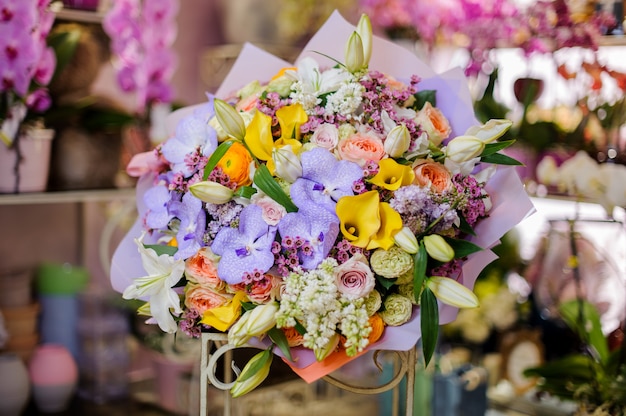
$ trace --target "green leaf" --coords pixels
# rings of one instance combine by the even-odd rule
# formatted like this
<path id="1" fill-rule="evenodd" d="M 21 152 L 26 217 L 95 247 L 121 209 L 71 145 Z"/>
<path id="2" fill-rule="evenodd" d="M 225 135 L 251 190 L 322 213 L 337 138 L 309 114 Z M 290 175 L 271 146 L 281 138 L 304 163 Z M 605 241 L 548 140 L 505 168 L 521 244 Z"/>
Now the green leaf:
<path id="1" fill-rule="evenodd" d="M 498 153 L 487 155 L 488 156 L 481 157 L 481 161 L 486 163 L 503 165 L 516 166 L 523 166 L 523 163 L 518 161 L 515 159 L 506 155 Z"/>
<path id="2" fill-rule="evenodd" d="M 609 358 L 609 352 L 608 343 L 602 331 L 600 315 L 594 305 L 586 301 L 571 300 L 563 303 L 559 306 L 559 311 L 566 324 L 578 334 L 581 340 L 593 348 L 598 355 L 599 361 L 605 364 Z"/>
<path id="3" fill-rule="evenodd" d="M 241 302 L 241 306 L 243 310 L 247 312 L 248 311 L 254 309 L 257 305 L 251 302 Z"/>
<path id="4" fill-rule="evenodd" d="M 437 342 L 439 326 L 439 317 L 438 304 L 434 293 L 427 287 L 425 287 L 421 294 L 420 307 L 421 314 L 420 319 L 422 338 L 422 346 L 425 363 L 427 367 L 434 353 Z"/>
<path id="5" fill-rule="evenodd" d="M 416 300 L 420 299 L 421 294 L 424 281 L 426 277 L 426 271 L 428 259 L 428 256 L 423 240 L 419 244 L 418 252 L 414 255 L 413 282 L 414 297 Z"/>
<path id="6" fill-rule="evenodd" d="M 434 107 L 436 107 L 436 90 L 423 90 L 418 92 L 413 96 L 417 99 L 413 107 L 417 110 L 421 110 L 427 101 Z"/>
<path id="7" fill-rule="evenodd" d="M 252 358 L 251 358 L 250 362 L 254 361 L 247 371 L 241 373 L 237 379 L 237 382 L 241 383 L 245 381 L 251 377 L 257 374 L 267 363 L 267 362 L 272 360 L 273 356 L 270 348 L 259 353 Z M 254 359 L 258 357 L 258 359 Z"/>
<path id="8" fill-rule="evenodd" d="M 210 157 L 208 161 L 204 171 L 203 180 L 207 180 L 210 174 L 217 165 L 219 161 L 226 153 L 235 141 L 235 140 L 231 139 L 225 141 L 219 145 Z"/>
<path id="9" fill-rule="evenodd" d="M 469 224 L 463 215 L 459 215 L 460 222 L 459 229 L 464 233 L 470 235 L 475 236 L 476 234 L 472 227 Z"/>
<path id="10" fill-rule="evenodd" d="M 479 246 L 466 240 L 462 240 L 449 237 L 443 237 L 446 241 L 453 249 L 455 254 L 455 258 L 462 258 L 470 255 L 476 252 L 482 251 L 484 249 Z"/>
<path id="11" fill-rule="evenodd" d="M 159 256 L 165 254 L 171 256 L 175 254 L 177 252 L 178 248 L 173 246 L 161 245 L 151 245 L 145 244 L 144 247 L 149 249 L 153 249 L 156 253 Z"/>
<path id="12" fill-rule="evenodd" d="M 299 334 L 302 335 L 306 334 L 306 329 L 300 322 L 296 321 L 296 323 L 295 327 L 294 327 Z"/>
<path id="13" fill-rule="evenodd" d="M 57 62 L 52 79 L 56 79 L 66 66 L 72 59 L 75 53 L 81 35 L 81 31 L 77 29 L 61 32 L 50 33 L 46 39 L 47 43 L 55 52 Z"/>
<path id="14" fill-rule="evenodd" d="M 592 358 L 586 355 L 580 354 L 576 354 L 552 360 L 547 362 L 540 366 L 524 369 L 523 374 L 527 377 L 540 377 L 548 379 L 564 379 L 564 382 L 568 380 L 589 381 L 595 379 L 595 364 Z"/>
<path id="15" fill-rule="evenodd" d="M 254 177 L 254 182 L 258 187 L 260 189 L 271 198 L 284 207 L 289 212 L 297 212 L 298 209 L 289 197 L 275 180 L 273 176 L 270 173 L 266 165 L 260 165 L 255 172 Z"/>
<path id="16" fill-rule="evenodd" d="M 248 199 L 250 199 L 257 191 L 254 187 L 246 186 L 240 186 L 234 194 L 234 196 L 242 197 Z"/>
<path id="17" fill-rule="evenodd" d="M 290 348 L 288 344 L 288 341 L 283 331 L 275 327 L 274 327 L 268 331 L 268 335 L 277 347 L 278 346 L 281 351 L 289 361 L 293 361 L 291 354 Z"/>
<path id="18" fill-rule="evenodd" d="M 505 140 L 507 141 L 502 141 L 490 143 L 486 144 L 484 149 L 480 156 L 481 157 L 497 153 L 497 152 L 506 148 L 510 146 L 515 143 L 515 140 Z"/>
<path id="19" fill-rule="evenodd" d="M 377 281 L 385 290 L 386 291 L 388 290 L 395 285 L 395 279 L 390 279 L 377 275 L 375 275 Z"/>

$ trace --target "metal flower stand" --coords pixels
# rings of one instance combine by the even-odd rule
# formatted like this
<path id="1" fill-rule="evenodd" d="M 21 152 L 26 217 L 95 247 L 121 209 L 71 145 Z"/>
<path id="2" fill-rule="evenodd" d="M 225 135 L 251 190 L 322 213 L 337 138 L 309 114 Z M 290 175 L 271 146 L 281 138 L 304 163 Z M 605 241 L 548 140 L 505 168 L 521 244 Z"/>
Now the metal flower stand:
<path id="1" fill-rule="evenodd" d="M 200 416 L 206 416 L 208 411 L 208 392 L 209 384 L 224 392 L 223 411 L 223 416 L 232 416 L 233 408 L 232 398 L 229 391 L 234 383 L 232 367 L 233 363 L 233 351 L 236 347 L 228 343 L 227 334 L 213 333 L 203 333 L 201 339 L 202 349 L 200 375 Z M 370 395 L 382 393 L 392 390 L 392 416 L 399 416 L 400 392 L 399 384 L 406 375 L 405 404 L 406 416 L 413 416 L 413 394 L 414 390 L 417 355 L 415 347 L 407 351 L 376 351 L 373 356 L 376 362 L 377 355 L 382 352 L 395 353 L 394 369 L 392 379 L 385 383 L 374 387 L 357 386 L 343 381 L 329 375 L 322 378 L 328 383 L 349 392 Z M 221 380 L 217 374 L 219 370 L 218 363 L 223 356 L 222 376 Z"/>

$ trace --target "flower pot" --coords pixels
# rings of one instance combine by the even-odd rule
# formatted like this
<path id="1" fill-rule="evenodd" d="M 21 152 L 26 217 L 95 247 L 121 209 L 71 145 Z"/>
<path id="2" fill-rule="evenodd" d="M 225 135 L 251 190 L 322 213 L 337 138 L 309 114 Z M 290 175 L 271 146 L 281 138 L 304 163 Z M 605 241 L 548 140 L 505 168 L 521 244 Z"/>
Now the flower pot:
<path id="1" fill-rule="evenodd" d="M 152 354 L 152 362 L 155 375 L 155 391 L 158 398 L 158 403 L 160 407 L 170 412 L 177 414 L 185 414 L 189 407 L 190 397 L 190 382 L 194 361 L 176 360 L 159 353 Z"/>
<path id="2" fill-rule="evenodd" d="M 30 383 L 27 369 L 23 361 L 16 354 L 10 353 L 2 353 L 0 356 L 0 394 L 0 416 L 17 416 L 21 415 L 27 403 L 30 396 Z"/>
<path id="3" fill-rule="evenodd" d="M 32 301 L 32 281 L 33 277 L 30 270 L 12 270 L 10 271 L 0 272 L 0 308 L 13 307 L 21 307 L 29 305 Z"/>
<path id="4" fill-rule="evenodd" d="M 36 406 L 41 412 L 48 413 L 60 412 L 66 410 L 75 392 L 78 379 L 78 369 L 75 361 L 70 353 L 65 347 L 55 344 L 43 344 L 36 349 L 29 364 L 29 374 L 33 390 L 33 396 Z"/>
<path id="5" fill-rule="evenodd" d="M 23 130 L 11 147 L 0 145 L 0 193 L 42 192 L 46 190 L 48 178 L 52 140 L 54 136 L 54 130 L 48 129 L 34 128 Z"/>

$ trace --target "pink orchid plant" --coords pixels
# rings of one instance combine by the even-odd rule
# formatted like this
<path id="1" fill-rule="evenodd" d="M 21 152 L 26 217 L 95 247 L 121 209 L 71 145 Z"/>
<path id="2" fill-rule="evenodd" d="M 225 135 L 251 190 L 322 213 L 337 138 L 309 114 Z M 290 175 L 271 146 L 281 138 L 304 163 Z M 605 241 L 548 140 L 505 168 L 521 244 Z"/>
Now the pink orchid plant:
<path id="1" fill-rule="evenodd" d="M 47 45 L 47 38 L 54 21 L 54 14 L 48 7 L 51 0 L 0 0 L 0 123 L 1 127 L 0 139 L 6 146 L 11 146 L 22 124 L 27 118 L 29 112 L 41 114 L 51 106 L 51 100 L 46 87 L 54 74 L 57 62 L 53 48 Z"/>
<path id="2" fill-rule="evenodd" d="M 177 0 L 119 0 L 114 3 L 104 19 L 103 26 L 111 41 L 111 49 L 116 58 L 117 81 L 123 92 L 134 92 L 136 96 L 136 113 L 141 114 L 149 113 L 151 106 L 157 103 L 171 103 L 173 96 L 171 81 L 176 64 L 176 56 L 170 48 L 176 36 L 177 30 L 175 18 L 180 4 Z"/>

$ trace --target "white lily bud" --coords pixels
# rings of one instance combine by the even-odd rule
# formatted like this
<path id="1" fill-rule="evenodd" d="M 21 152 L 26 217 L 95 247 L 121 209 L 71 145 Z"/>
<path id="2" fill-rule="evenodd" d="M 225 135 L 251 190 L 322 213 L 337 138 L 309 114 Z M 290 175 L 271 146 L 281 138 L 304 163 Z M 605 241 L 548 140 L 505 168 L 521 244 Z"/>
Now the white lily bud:
<path id="1" fill-rule="evenodd" d="M 234 194 L 232 190 L 229 188 L 216 182 L 210 181 L 201 181 L 189 186 L 189 189 L 191 193 L 202 201 L 215 204 L 223 204 L 231 200 Z"/>
<path id="2" fill-rule="evenodd" d="M 429 256 L 436 260 L 443 262 L 448 262 L 454 258 L 454 251 L 451 246 L 447 243 L 443 237 L 437 234 L 433 234 L 424 237 L 423 241 L 424 241 L 425 248 Z"/>
<path id="3" fill-rule="evenodd" d="M 357 32 L 361 38 L 363 49 L 364 65 L 367 66 L 370 60 L 372 51 L 373 35 L 372 27 L 371 22 L 367 14 L 362 14 L 359 21 L 357 25 Z"/>
<path id="4" fill-rule="evenodd" d="M 329 342 L 322 348 L 314 348 L 314 352 L 316 359 L 318 362 L 322 361 L 326 358 L 333 352 L 335 351 L 338 345 L 340 339 L 339 334 L 335 333 L 329 340 Z"/>
<path id="5" fill-rule="evenodd" d="M 410 254 L 415 254 L 419 249 L 419 245 L 416 237 L 413 233 L 409 228 L 405 226 L 398 232 L 394 236 L 395 244 L 406 252 Z"/>
<path id="6" fill-rule="evenodd" d="M 258 336 L 265 333 L 276 325 L 276 317 L 279 307 L 277 302 L 272 302 L 260 305 L 245 313 L 250 315 L 246 321 L 244 328 L 248 335 L 253 336 Z"/>
<path id="7" fill-rule="evenodd" d="M 393 158 L 397 158 L 403 155 L 409 148 L 411 139 L 409 131 L 407 127 L 403 124 L 394 127 L 388 134 L 384 142 L 384 149 L 387 154 Z"/>
<path id="8" fill-rule="evenodd" d="M 349 39 L 346 47 L 345 58 L 345 65 L 350 73 L 354 73 L 359 71 L 364 68 L 365 64 L 364 57 L 363 44 L 360 35 L 356 31 L 352 33 Z"/>
<path id="9" fill-rule="evenodd" d="M 237 110 L 224 101 L 216 98 L 214 101 L 214 109 L 217 120 L 226 133 L 230 136 L 238 140 L 243 141 L 246 130 L 244 120 Z"/>
<path id="10" fill-rule="evenodd" d="M 479 306 L 479 302 L 477 296 L 469 289 L 451 278 L 439 276 L 431 276 L 426 281 L 426 285 L 435 295 L 438 299 L 447 304 L 459 308 L 474 308 Z"/>
<path id="11" fill-rule="evenodd" d="M 272 159 L 274 160 L 276 175 L 290 183 L 296 182 L 294 181 L 302 176 L 302 164 L 298 157 L 294 152 L 292 146 L 284 146 L 279 148 L 274 148 L 272 151 Z"/>
<path id="12" fill-rule="evenodd" d="M 269 374 L 270 368 L 273 358 L 273 353 L 269 350 L 265 350 L 258 353 L 250 359 L 241 372 L 230 390 L 230 392 L 233 398 L 239 397 L 253 390 L 265 380 Z M 255 368 L 260 365 L 262 366 L 256 371 Z"/>
<path id="13" fill-rule="evenodd" d="M 512 126 L 512 121 L 503 119 L 492 119 L 481 126 L 473 126 L 468 129 L 465 134 L 467 135 L 474 136 L 481 140 L 485 143 L 489 143 L 493 142 L 505 134 Z"/>
<path id="14" fill-rule="evenodd" d="M 249 311 L 241 316 L 228 330 L 228 343 L 236 347 L 239 347 L 245 344 L 252 336 L 247 333 L 245 327 L 250 316 Z"/>
<path id="15" fill-rule="evenodd" d="M 454 162 L 461 163 L 468 161 L 480 155 L 485 147 L 485 143 L 480 139 L 474 136 L 465 135 L 463 136 L 459 136 L 451 140 L 446 147 L 446 158 L 448 158 Z"/>

